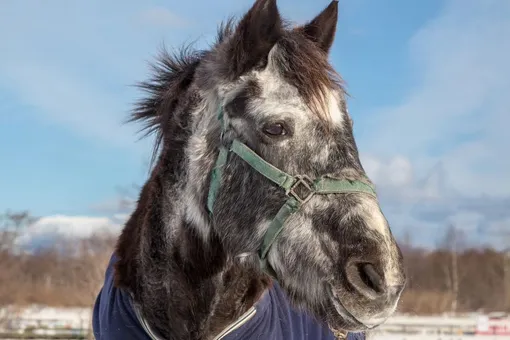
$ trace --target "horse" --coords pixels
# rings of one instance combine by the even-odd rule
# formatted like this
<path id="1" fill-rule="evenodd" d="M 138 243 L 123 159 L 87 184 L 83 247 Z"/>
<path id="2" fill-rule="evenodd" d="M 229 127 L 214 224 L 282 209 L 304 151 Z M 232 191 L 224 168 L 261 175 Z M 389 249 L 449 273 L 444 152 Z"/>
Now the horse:
<path id="1" fill-rule="evenodd" d="M 256 0 L 239 21 L 229 19 L 220 24 L 216 40 L 209 49 L 197 50 L 186 45 L 174 54 L 163 50 L 153 65 L 153 77 L 138 84 L 147 94 L 133 109 L 129 122 L 143 122 L 142 132 L 156 136 L 150 173 L 140 192 L 135 208 L 123 229 L 116 245 L 112 287 L 128 294 L 138 317 L 152 338 L 202 340 L 219 339 L 227 328 L 247 318 L 276 286 L 295 311 L 301 312 L 332 333 L 364 333 L 385 322 L 395 311 L 406 282 L 402 255 L 380 206 L 375 188 L 361 164 L 346 101 L 347 95 L 343 79 L 329 61 L 338 19 L 338 2 L 334 1 L 312 20 L 302 25 L 293 25 L 282 18 L 275 0 Z"/>

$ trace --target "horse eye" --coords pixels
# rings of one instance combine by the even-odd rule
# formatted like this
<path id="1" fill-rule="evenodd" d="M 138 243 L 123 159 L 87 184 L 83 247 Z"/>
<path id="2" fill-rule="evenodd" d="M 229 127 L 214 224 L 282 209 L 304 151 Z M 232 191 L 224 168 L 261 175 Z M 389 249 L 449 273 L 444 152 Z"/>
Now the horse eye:
<path id="1" fill-rule="evenodd" d="M 272 136 L 279 136 L 286 135 L 287 133 L 283 124 L 281 123 L 271 123 L 273 124 L 265 125 L 263 129 L 266 134 Z"/>

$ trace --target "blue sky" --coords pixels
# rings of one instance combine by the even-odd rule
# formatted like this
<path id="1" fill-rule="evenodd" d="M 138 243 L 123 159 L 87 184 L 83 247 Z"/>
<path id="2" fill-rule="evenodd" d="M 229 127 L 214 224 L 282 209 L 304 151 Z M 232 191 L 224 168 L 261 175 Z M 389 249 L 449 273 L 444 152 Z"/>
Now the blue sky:
<path id="1" fill-rule="evenodd" d="M 501 246 L 502 238 L 490 236 L 510 229 L 510 138 L 508 134 L 510 94 L 510 2 L 506 0 L 431 0 L 423 1 L 389 0 L 382 1 L 341 0 L 337 37 L 330 59 L 346 81 L 350 95 L 349 110 L 355 122 L 355 131 L 364 166 L 379 187 L 383 208 L 397 236 L 409 230 L 415 242 L 432 246 L 447 223 L 452 222 L 465 231 L 469 242 L 475 244 L 491 243 Z M 143 183 L 147 175 L 151 140 L 138 141 L 137 126 L 122 124 L 132 104 L 141 94 L 132 85 L 148 76 L 148 64 L 164 44 L 169 50 L 194 41 L 199 49 L 212 41 L 218 23 L 230 14 L 241 15 L 252 3 L 246 0 L 188 1 L 91 1 L 72 2 L 60 0 L 22 2 L 14 0 L 5 0 L 0 3 L 0 186 L 0 209 L 30 209 L 34 214 L 45 218 L 42 229 L 58 224 L 85 229 L 110 221 L 117 227 L 119 222 L 113 218 L 119 197 L 119 188 Z M 282 14 L 293 21 L 301 22 L 313 18 L 329 1 L 281 0 L 279 4 Z"/>

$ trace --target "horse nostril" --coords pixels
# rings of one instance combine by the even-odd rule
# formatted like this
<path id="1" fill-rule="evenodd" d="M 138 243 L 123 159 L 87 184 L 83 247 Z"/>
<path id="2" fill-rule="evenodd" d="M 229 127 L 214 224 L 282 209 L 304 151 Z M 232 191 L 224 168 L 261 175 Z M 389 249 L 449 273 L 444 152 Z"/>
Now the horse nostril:
<path id="1" fill-rule="evenodd" d="M 382 293 L 385 287 L 383 279 L 375 270 L 373 265 L 369 263 L 365 263 L 359 265 L 358 269 L 360 273 L 360 277 L 363 283 L 369 288 L 373 290 L 378 293 Z"/>
<path id="2" fill-rule="evenodd" d="M 375 298 L 379 296 L 386 291 L 386 285 L 382 276 L 377 272 L 372 264 L 363 262 L 349 264 L 346 270 L 347 278 L 351 285 L 363 295 L 369 298 Z"/>

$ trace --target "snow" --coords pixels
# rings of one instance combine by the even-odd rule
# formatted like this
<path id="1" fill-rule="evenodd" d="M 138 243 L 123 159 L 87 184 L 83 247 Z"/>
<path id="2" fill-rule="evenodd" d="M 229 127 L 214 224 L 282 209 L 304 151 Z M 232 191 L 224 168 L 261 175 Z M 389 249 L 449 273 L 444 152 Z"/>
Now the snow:
<path id="1" fill-rule="evenodd" d="M 377 334 L 368 340 L 506 340 L 510 339 L 510 336 L 499 336 L 493 335 L 494 336 L 471 335 L 419 335 L 397 334 Z"/>
<path id="2" fill-rule="evenodd" d="M 477 328 L 482 331 L 487 324 L 489 317 L 485 315 L 472 314 L 457 317 L 441 316 L 419 316 L 397 315 L 390 318 L 387 322 L 372 333 L 368 340 L 510 340 L 510 335 L 473 335 Z M 2 320 L 9 320 L 7 327 L 12 330 L 21 331 L 27 328 L 45 328 L 45 334 L 60 332 L 64 330 L 74 333 L 88 329 L 90 324 L 91 308 L 57 308 L 35 305 L 22 309 L 11 306 L 0 310 L 0 327 Z M 505 317 L 500 320 L 491 320 L 491 326 L 498 325 L 510 330 L 510 317 Z"/>

